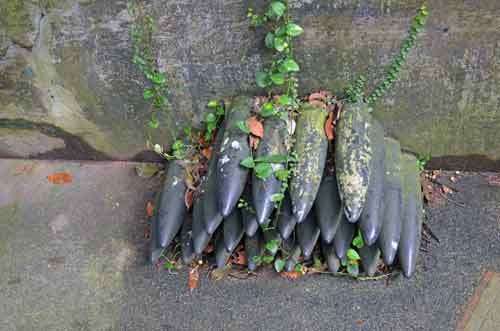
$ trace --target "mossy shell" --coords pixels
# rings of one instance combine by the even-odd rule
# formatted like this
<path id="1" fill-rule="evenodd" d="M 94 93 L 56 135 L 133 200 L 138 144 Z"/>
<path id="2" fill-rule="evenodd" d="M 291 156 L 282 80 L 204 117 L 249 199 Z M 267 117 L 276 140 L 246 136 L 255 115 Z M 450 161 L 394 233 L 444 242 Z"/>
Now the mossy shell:
<path id="1" fill-rule="evenodd" d="M 297 162 L 295 166 L 295 171 L 290 183 L 290 195 L 294 214 L 298 223 L 304 221 L 314 203 L 321 182 L 326 160 L 328 145 L 328 141 L 325 134 L 324 127 L 326 116 L 326 112 L 309 104 L 304 104 L 301 108 L 299 116 L 297 120 L 294 151 L 297 156 Z"/>
<path id="2" fill-rule="evenodd" d="M 335 155 L 336 174 L 339 188 L 339 193 L 343 202 L 344 210 L 348 220 L 353 223 L 357 222 L 361 214 L 366 201 L 367 193 L 371 175 L 372 151 L 372 136 L 371 132 L 373 128 L 372 117 L 369 113 L 368 105 L 361 103 L 356 104 L 346 104 L 343 111 L 336 128 Z"/>

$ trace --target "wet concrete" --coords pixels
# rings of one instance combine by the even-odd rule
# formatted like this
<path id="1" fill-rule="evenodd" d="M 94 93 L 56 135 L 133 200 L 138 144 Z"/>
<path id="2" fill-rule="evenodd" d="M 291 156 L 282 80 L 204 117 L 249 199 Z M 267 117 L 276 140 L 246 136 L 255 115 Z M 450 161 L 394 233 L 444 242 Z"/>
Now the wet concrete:
<path id="1" fill-rule="evenodd" d="M 147 242 L 144 237 L 146 202 L 153 199 L 156 190 L 161 182 L 159 178 L 144 179 L 135 175 L 133 163 L 111 162 L 67 162 L 0 160 L 0 306 L 1 330 L 278 330 L 454 330 L 466 311 L 471 297 L 486 271 L 500 272 L 500 187 L 488 185 L 488 174 L 462 174 L 455 186 L 458 190 L 441 206 L 426 210 L 429 225 L 441 242 L 431 242 L 428 253 L 421 253 L 415 276 L 409 280 L 399 277 L 390 281 L 360 282 L 324 275 L 307 277 L 294 281 L 282 278 L 267 270 L 245 280 L 231 278 L 215 281 L 207 278 L 207 270 L 203 268 L 199 286 L 192 294 L 187 289 L 187 270 L 174 275 L 146 264 Z M 55 185 L 47 181 L 47 175 L 64 170 L 72 175 L 72 183 Z"/>

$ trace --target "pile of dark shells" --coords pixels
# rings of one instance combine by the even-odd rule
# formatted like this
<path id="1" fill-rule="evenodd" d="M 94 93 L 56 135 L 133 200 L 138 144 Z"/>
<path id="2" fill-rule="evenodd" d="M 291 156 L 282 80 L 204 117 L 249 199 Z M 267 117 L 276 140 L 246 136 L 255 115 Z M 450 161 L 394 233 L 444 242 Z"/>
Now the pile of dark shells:
<path id="1" fill-rule="evenodd" d="M 399 265 L 407 278 L 414 273 L 419 249 L 423 214 L 422 198 L 417 160 L 413 155 L 401 152 L 400 144 L 394 139 L 385 137 L 382 125 L 372 117 L 365 103 L 345 104 L 335 127 L 335 139 L 330 143 L 325 132 L 326 110 L 307 103 L 303 103 L 292 129 L 285 119 L 273 116 L 263 119 L 264 132 L 254 156 L 261 157 L 272 155 L 294 155 L 295 159 L 286 192 L 275 171 L 286 167 L 282 162 L 272 163 L 273 174 L 262 180 L 253 170 L 240 164 L 253 154 L 248 135 L 237 124 L 248 119 L 255 103 L 251 97 L 235 97 L 213 142 L 214 152 L 208 164 L 208 169 L 194 195 L 192 208 L 188 209 L 185 202 L 186 173 L 181 161 L 170 161 L 167 167 L 166 176 L 152 221 L 150 261 L 156 263 L 165 250 L 171 249 L 173 242 L 180 243 L 182 260 L 186 264 L 203 259 L 204 252 L 209 244 L 213 247 L 217 268 L 223 268 L 238 246 L 244 245 L 248 270 L 256 270 L 264 255 L 284 261 L 283 271 L 293 271 L 298 263 L 317 257 L 327 265 L 330 272 L 342 270 L 348 260 L 348 251 L 355 248 L 360 258 L 360 270 L 370 276 L 377 273 L 381 265 Z M 353 239 L 361 234 L 362 245 L 353 246 Z M 278 194 L 285 195 L 278 204 L 274 198 Z"/>

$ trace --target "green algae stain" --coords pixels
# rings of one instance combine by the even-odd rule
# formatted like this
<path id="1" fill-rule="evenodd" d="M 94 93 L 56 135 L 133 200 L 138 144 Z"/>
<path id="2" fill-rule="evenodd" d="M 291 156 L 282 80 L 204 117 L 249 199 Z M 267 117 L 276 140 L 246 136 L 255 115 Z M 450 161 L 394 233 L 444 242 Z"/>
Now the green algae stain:
<path id="1" fill-rule="evenodd" d="M 17 213 L 18 209 L 18 204 L 8 204 L 10 205 L 0 206 L 0 257 L 8 254 L 9 250 L 9 241 L 16 232 L 15 226 L 19 221 L 19 217 Z"/>
<path id="2" fill-rule="evenodd" d="M 5 28 L 9 37 L 16 43 L 24 47 L 33 47 L 32 41 L 28 38 L 28 34 L 34 30 L 34 28 L 31 17 L 29 6 L 29 2 L 24 0 L 4 0 L 0 2 L 0 20 L 1 26 Z"/>

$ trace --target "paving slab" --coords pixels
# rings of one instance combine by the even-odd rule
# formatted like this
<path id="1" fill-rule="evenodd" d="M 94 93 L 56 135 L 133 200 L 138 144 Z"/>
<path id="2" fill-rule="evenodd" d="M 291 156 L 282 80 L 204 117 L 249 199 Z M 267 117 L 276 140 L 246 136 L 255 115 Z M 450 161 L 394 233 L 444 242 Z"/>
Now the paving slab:
<path id="1" fill-rule="evenodd" d="M 0 320 L 0 330 L 338 330 L 456 330 L 467 312 L 471 312 L 470 323 L 477 317 L 497 324 L 498 313 L 477 308 L 469 310 L 469 303 L 486 272 L 500 273 L 500 187 L 488 184 L 488 174 L 464 173 L 455 185 L 457 190 L 444 205 L 426 210 L 429 225 L 441 242 L 431 242 L 428 253 L 421 253 L 416 274 L 409 280 L 399 277 L 389 281 L 356 281 L 324 275 L 305 277 L 295 281 L 282 278 L 271 272 L 263 272 L 258 276 L 242 280 L 229 277 L 220 281 L 210 280 L 203 268 L 199 286 L 192 294 L 187 289 L 187 271 L 171 274 L 146 264 L 147 243 L 143 235 L 146 226 L 145 207 L 147 201 L 152 200 L 160 182 L 158 177 L 147 179 L 135 175 L 135 163 L 112 162 L 76 162 L 0 160 Z M 71 182 L 64 184 L 52 184 L 47 177 L 58 172 L 71 174 Z M 498 298 L 498 284 L 484 292 L 487 307 Z"/>

